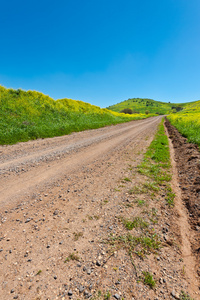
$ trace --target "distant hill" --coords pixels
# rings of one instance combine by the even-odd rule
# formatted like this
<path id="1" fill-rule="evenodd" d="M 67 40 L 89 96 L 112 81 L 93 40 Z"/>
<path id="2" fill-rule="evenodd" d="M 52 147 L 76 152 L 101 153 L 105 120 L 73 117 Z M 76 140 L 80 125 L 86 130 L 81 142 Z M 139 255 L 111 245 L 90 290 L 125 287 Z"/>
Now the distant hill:
<path id="1" fill-rule="evenodd" d="M 196 101 L 188 103 L 181 103 L 177 104 L 168 102 L 169 103 L 157 101 L 151 99 L 143 98 L 129 98 L 129 99 L 108 107 L 106 108 L 108 109 L 115 112 L 120 112 L 124 110 L 125 109 L 131 109 L 133 113 L 147 113 L 147 112 L 151 114 L 161 114 L 159 115 L 169 114 L 174 112 L 178 112 L 189 107 L 194 107 L 198 106 L 198 102 L 200 106 L 200 101 Z"/>
<path id="2" fill-rule="evenodd" d="M 51 137 L 63 135 L 73 132 L 102 127 L 108 125 L 125 122 L 136 119 L 142 119 L 151 116 L 143 114 L 137 115 L 129 115 L 121 114 L 80 101 L 69 99 L 54 100 L 48 96 L 35 91 L 27 91 L 10 89 L 0 86 L 0 144 L 13 144 L 22 141 L 27 141 L 33 139 Z"/>

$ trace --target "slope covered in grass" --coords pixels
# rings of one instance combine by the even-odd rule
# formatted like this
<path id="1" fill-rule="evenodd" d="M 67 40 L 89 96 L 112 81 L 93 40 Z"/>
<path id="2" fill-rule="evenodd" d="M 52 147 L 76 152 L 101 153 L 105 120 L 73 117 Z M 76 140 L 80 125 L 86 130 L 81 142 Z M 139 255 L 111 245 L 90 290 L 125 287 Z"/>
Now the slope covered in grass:
<path id="1" fill-rule="evenodd" d="M 27 141 L 33 139 L 58 136 L 71 133 L 71 132 L 102 127 L 108 125 L 115 124 L 137 119 L 142 119 L 148 117 L 147 115 L 143 114 L 129 115 L 116 113 L 106 109 L 102 109 L 98 107 L 81 101 L 77 101 L 69 99 L 55 100 L 39 92 L 8 89 L 0 86 L 0 144 L 13 144 L 22 141 Z"/>
<path id="2" fill-rule="evenodd" d="M 108 109 L 116 112 L 120 112 L 125 109 L 129 108 L 130 109 L 135 113 L 149 113 L 158 114 L 162 115 L 172 113 L 170 112 L 175 112 L 180 110 L 183 109 L 183 104 L 176 104 L 168 102 L 168 103 L 157 101 L 150 99 L 135 98 L 131 98 L 131 99 L 126 100 L 114 105 L 107 107 Z"/>
<path id="3" fill-rule="evenodd" d="M 188 139 L 188 141 L 199 145 L 200 147 L 200 101 L 197 101 L 193 102 L 184 104 L 184 110 L 176 114 L 169 114 L 168 118 L 172 125 L 173 125 L 177 128 L 180 133 Z"/>

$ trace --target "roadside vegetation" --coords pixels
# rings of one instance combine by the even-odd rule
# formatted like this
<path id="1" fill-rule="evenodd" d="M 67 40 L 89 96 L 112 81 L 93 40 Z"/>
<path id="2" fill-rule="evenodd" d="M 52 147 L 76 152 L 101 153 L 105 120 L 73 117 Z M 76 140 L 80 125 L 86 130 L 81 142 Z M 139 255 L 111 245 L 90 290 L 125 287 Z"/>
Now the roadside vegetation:
<path id="1" fill-rule="evenodd" d="M 134 114 L 134 115 L 118 113 L 89 104 L 84 102 L 67 99 L 55 100 L 41 93 L 34 91 L 28 91 L 8 89 L 0 86 L 0 144 L 14 144 L 18 142 L 26 141 L 39 138 L 44 138 L 64 135 L 79 131 L 98 128 L 109 125 L 126 122 L 133 120 L 143 119 L 152 115 L 144 114 Z"/>
<path id="2" fill-rule="evenodd" d="M 148 181 L 142 185 L 143 189 L 143 193 L 151 192 L 152 197 L 154 196 L 156 191 L 162 190 L 165 194 L 166 203 L 170 206 L 174 206 L 174 199 L 175 195 L 172 191 L 170 184 L 171 179 L 170 166 L 170 157 L 168 139 L 165 133 L 164 126 L 162 121 L 155 136 L 154 140 L 153 140 L 144 156 L 142 163 L 138 167 L 138 172 L 146 176 Z"/>
<path id="3" fill-rule="evenodd" d="M 102 242 L 108 246 L 108 252 L 110 256 L 115 255 L 121 255 L 125 252 L 133 269 L 132 271 L 137 283 L 142 283 L 151 290 L 160 290 L 162 279 L 158 279 L 154 270 L 148 262 L 149 258 L 152 263 L 152 256 L 156 261 L 160 261 L 166 250 L 162 248 L 172 247 L 172 251 L 179 252 L 179 245 L 174 234 L 171 230 L 173 226 L 169 217 L 173 212 L 175 194 L 173 192 L 171 186 L 171 165 L 168 139 L 165 132 L 163 119 L 155 135 L 154 139 L 145 153 L 141 162 L 137 167 L 131 167 L 129 163 L 124 177 L 119 181 L 119 188 L 124 190 L 124 198 L 122 197 L 121 207 L 121 212 L 119 216 L 116 228 L 116 232 L 110 232 Z M 190 296 L 183 291 L 177 293 L 179 299 L 191 299 Z M 122 187 L 121 181 L 125 184 Z M 179 271 L 181 276 L 181 269 L 180 267 Z M 162 226 L 167 223 L 166 227 Z M 119 189 L 115 189 L 116 193 Z M 125 180 L 126 177 L 130 180 Z"/>
<path id="4" fill-rule="evenodd" d="M 183 113 L 176 114 L 174 115 L 170 115 L 167 117 L 172 125 L 176 127 L 181 134 L 188 139 L 189 142 L 194 143 L 200 146 L 200 100 L 197 104 L 196 102 L 196 109 L 195 106 L 191 107 L 191 106 L 185 111 L 183 111 Z"/>
<path id="5" fill-rule="evenodd" d="M 167 209 L 171 209 L 174 205 L 174 199 L 175 195 L 172 191 L 170 184 L 171 178 L 171 169 L 169 148 L 168 139 L 165 133 L 163 121 L 162 119 L 154 139 L 151 143 L 146 153 L 144 154 L 142 162 L 137 167 L 137 172 L 140 176 L 139 182 L 132 187 L 128 192 L 131 196 L 132 202 L 127 202 L 123 205 L 130 209 L 134 209 L 137 207 L 138 215 L 128 213 L 120 216 L 119 221 L 124 229 L 118 234 L 110 234 L 104 242 L 110 246 L 110 251 L 112 253 L 121 249 L 125 250 L 130 259 L 130 261 L 134 268 L 137 280 L 143 283 L 153 289 L 156 287 L 156 282 L 149 270 L 140 272 L 142 271 L 137 268 L 136 260 L 136 256 L 143 260 L 151 254 L 157 255 L 164 244 L 159 232 L 153 227 L 158 223 L 160 212 L 159 215 L 157 209 L 155 206 L 155 202 L 159 201 L 160 198 L 165 199 L 165 205 Z M 130 186 L 132 185 L 132 180 L 126 180 L 126 184 Z M 129 166 L 129 171 L 135 176 L 134 172 Z M 143 200 L 144 194 L 146 201 Z"/>

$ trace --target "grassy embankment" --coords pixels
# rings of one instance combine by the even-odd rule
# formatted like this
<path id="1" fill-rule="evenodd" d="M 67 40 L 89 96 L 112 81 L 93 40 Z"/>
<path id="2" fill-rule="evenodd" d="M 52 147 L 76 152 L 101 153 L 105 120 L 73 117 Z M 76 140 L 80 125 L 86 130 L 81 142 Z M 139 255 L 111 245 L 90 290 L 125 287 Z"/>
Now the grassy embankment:
<path id="1" fill-rule="evenodd" d="M 200 101 L 195 101 L 197 102 L 188 103 L 184 106 L 184 110 L 176 114 L 171 114 L 167 117 L 171 123 L 173 125 L 177 128 L 180 133 L 188 139 L 188 141 L 199 145 L 200 147 Z"/>
<path id="2" fill-rule="evenodd" d="M 0 86 L 0 144 L 12 144 L 23 141 L 26 141 L 39 138 L 44 138 L 64 135 L 73 132 L 89 129 L 93 129 L 109 125 L 120 123 L 146 118 L 150 116 L 145 114 L 137 114 L 133 115 L 121 114 L 97 107 L 81 101 L 77 101 L 69 99 L 62 99 L 56 101 L 49 97 L 39 92 L 8 89 Z"/>

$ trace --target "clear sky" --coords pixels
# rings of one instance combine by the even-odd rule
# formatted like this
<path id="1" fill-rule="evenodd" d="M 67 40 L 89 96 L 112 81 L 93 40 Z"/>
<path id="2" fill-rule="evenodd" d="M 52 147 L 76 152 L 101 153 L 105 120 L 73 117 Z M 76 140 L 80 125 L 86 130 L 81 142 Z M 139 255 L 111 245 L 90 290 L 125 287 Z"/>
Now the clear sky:
<path id="1" fill-rule="evenodd" d="M 183 102 L 200 100 L 200 0 L 53 0 L 7 0 L 1 2 L 0 27 L 0 84 L 6 87 L 19 88 L 26 90 L 36 90 L 44 93 L 55 99 L 70 98 L 87 102 L 103 107 L 111 105 L 133 97 L 149 98 L 160 101 Z"/>

